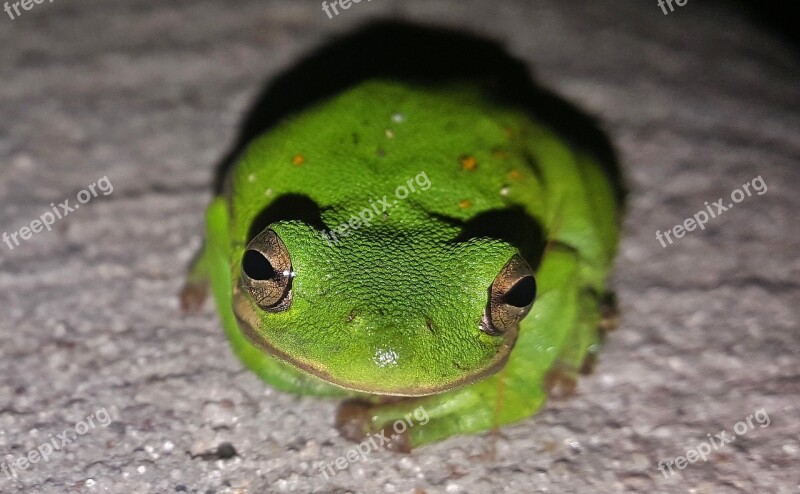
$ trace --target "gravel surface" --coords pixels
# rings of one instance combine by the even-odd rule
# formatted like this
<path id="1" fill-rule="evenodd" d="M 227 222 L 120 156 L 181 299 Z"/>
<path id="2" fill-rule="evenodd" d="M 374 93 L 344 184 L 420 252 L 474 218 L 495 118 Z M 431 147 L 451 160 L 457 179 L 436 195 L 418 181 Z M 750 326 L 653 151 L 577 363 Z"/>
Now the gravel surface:
<path id="1" fill-rule="evenodd" d="M 35 4 L 16 19 L 0 18 L 0 232 L 15 233 L 67 199 L 77 209 L 12 250 L 0 242 L 0 456 L 0 492 L 60 493 L 209 493 L 320 492 L 394 493 L 599 492 L 800 492 L 800 397 L 798 311 L 800 304 L 800 194 L 800 65 L 795 48 L 733 8 L 693 0 L 665 17 L 655 2 L 618 2 L 386 0 L 359 3 L 329 20 L 316 1 L 230 1 L 86 0 Z M 326 480 L 319 470 L 352 448 L 331 425 L 337 402 L 277 393 L 244 369 L 229 350 L 210 303 L 198 315 L 181 315 L 177 297 L 187 264 L 202 240 L 202 219 L 216 165 L 235 139 L 238 126 L 264 83 L 326 39 L 380 16 L 440 24 L 496 38 L 527 63 L 539 82 L 599 119 L 616 148 L 630 188 L 629 209 L 614 282 L 622 312 L 620 328 L 609 337 L 594 374 L 582 379 L 575 397 L 550 403 L 536 417 L 492 434 L 455 438 L 403 455 L 377 451 Z M 726 207 L 734 190 L 767 186 L 665 248 L 655 237 L 721 198 Z M 736 440 L 665 478 L 656 464 L 683 456 L 723 430 Z M 60 449 L 21 468 L 22 456 L 53 443 Z M 5 474 L 14 461 L 16 478 Z"/>

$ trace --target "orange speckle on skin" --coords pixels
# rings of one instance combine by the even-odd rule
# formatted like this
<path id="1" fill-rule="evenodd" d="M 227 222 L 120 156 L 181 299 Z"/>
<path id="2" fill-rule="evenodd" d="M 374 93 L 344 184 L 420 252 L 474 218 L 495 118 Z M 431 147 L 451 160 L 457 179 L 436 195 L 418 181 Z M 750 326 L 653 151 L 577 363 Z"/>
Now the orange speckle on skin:
<path id="1" fill-rule="evenodd" d="M 305 157 L 301 154 L 296 154 L 292 159 L 292 164 L 296 166 L 301 166 L 305 161 Z"/>
<path id="2" fill-rule="evenodd" d="M 464 209 L 469 208 L 471 205 L 471 201 L 464 199 L 465 200 L 461 200 L 458 204 L 459 208 Z"/>
<path id="3" fill-rule="evenodd" d="M 513 169 L 508 173 L 508 177 L 512 179 L 518 179 L 522 177 L 522 173 L 518 170 L 517 169 Z"/>
<path id="4" fill-rule="evenodd" d="M 462 170 L 472 171 L 477 168 L 477 160 L 473 156 L 469 155 L 464 155 L 459 158 Z"/>

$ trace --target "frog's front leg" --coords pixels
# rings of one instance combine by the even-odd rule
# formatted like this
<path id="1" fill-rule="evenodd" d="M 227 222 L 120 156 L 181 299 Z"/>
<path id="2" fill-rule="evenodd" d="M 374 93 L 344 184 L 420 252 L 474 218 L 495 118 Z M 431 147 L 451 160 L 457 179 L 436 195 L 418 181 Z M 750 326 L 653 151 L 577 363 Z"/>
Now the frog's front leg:
<path id="1" fill-rule="evenodd" d="M 529 387 L 516 388 L 517 383 L 511 383 L 503 377 L 502 372 L 485 380 L 460 389 L 437 395 L 403 400 L 392 404 L 370 405 L 362 401 L 347 401 L 340 407 L 337 418 L 337 425 L 341 433 L 349 439 L 359 442 L 374 436 L 378 438 L 382 447 L 406 453 L 414 447 L 444 439 L 454 435 L 476 433 L 528 417 L 540 407 L 545 398 L 543 387 L 537 383 Z"/>
<path id="2" fill-rule="evenodd" d="M 537 276 L 539 295 L 529 315 L 522 322 L 520 336 L 506 366 L 493 376 L 467 386 L 436 395 L 405 399 L 393 403 L 371 404 L 364 402 L 346 402 L 340 409 L 337 425 L 344 436 L 359 441 L 381 431 L 390 449 L 403 450 L 458 434 L 478 433 L 529 417 L 541 407 L 548 395 L 548 374 L 552 369 L 566 367 L 577 372 L 587 348 L 596 341 L 596 327 L 599 317 L 596 301 L 588 300 L 579 277 L 579 259 L 575 250 L 556 243 L 545 254 Z M 415 416 L 426 420 L 415 422 Z"/>

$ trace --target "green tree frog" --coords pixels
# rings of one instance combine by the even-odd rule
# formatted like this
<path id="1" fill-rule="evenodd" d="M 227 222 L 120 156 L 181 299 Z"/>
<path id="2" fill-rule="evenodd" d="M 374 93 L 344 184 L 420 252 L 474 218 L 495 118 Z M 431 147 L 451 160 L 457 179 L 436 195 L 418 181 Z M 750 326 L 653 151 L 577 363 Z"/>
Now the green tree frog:
<path id="1" fill-rule="evenodd" d="M 420 86 L 381 79 L 365 81 L 286 120 L 251 143 L 226 178 L 225 190 L 207 208 L 207 242 L 193 267 L 183 295 L 188 306 L 201 300 L 204 287 L 211 286 L 220 317 L 234 352 L 248 368 L 276 388 L 295 393 L 349 398 L 340 409 L 336 423 L 345 436 L 359 441 L 423 406 L 431 420 L 398 434 L 389 430 L 393 447 L 403 450 L 458 434 L 476 433 L 529 417 L 544 403 L 556 375 L 571 380 L 592 354 L 600 339 L 607 278 L 616 248 L 620 213 L 612 185 L 600 165 L 524 113 L 494 104 L 471 85 Z"/>

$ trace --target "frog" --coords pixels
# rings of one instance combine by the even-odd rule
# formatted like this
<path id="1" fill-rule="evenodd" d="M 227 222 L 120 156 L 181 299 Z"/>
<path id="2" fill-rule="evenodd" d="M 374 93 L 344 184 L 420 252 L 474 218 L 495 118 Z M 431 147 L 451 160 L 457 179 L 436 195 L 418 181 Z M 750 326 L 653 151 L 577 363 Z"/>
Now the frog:
<path id="1" fill-rule="evenodd" d="M 334 422 L 344 437 L 357 441 L 378 433 L 387 438 L 387 448 L 404 451 L 455 436 L 490 431 L 532 417 L 558 389 L 573 390 L 576 379 L 590 365 L 614 317 L 608 285 L 618 241 L 623 208 L 607 172 L 599 161 L 520 109 L 501 104 L 471 83 L 424 84 L 380 78 L 359 82 L 290 116 L 251 141 L 225 176 L 225 185 L 206 210 L 206 240 L 191 269 L 181 297 L 187 310 L 197 309 L 210 290 L 233 353 L 256 375 L 280 391 L 343 400 Z M 426 423 L 399 431 L 393 425 L 424 409 Z"/>

